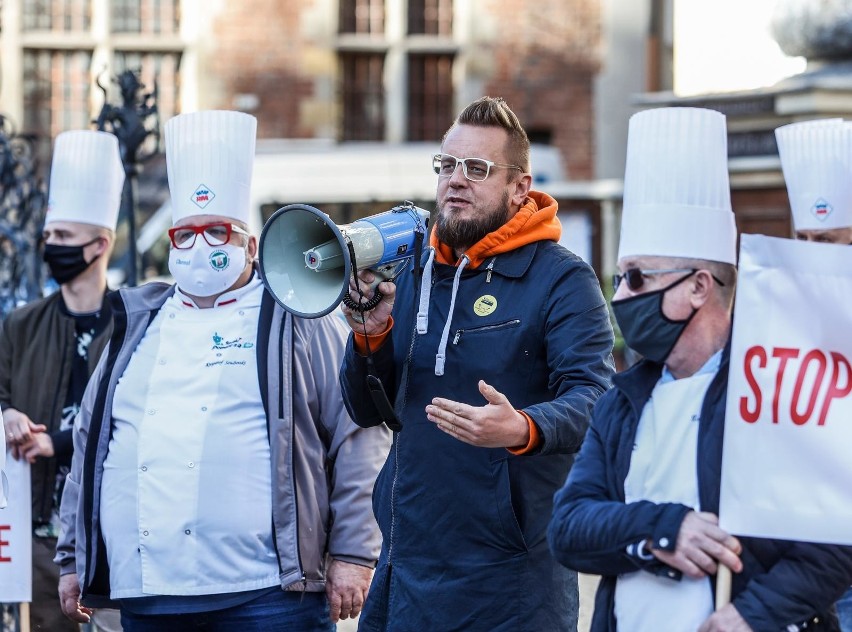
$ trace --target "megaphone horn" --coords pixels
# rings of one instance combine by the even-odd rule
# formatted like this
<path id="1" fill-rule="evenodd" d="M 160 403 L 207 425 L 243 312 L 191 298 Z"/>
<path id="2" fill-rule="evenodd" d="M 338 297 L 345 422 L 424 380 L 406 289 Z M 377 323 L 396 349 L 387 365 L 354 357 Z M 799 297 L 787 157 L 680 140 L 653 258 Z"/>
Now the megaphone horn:
<path id="1" fill-rule="evenodd" d="M 362 219 L 346 225 L 336 226 L 326 214 L 311 206 L 298 204 L 288 205 L 276 211 L 265 224 L 261 233 L 258 258 L 263 282 L 277 302 L 286 310 L 299 317 L 316 318 L 331 312 L 343 301 L 348 301 L 349 278 L 353 273 L 353 257 L 357 270 L 372 269 L 376 274 L 378 282 L 392 277 L 414 254 L 416 236 L 424 237 L 430 214 L 408 202 L 388 211 Z M 374 305 L 359 306 L 364 312 L 378 304 L 379 296 Z M 360 309 L 353 302 L 349 307 Z"/>

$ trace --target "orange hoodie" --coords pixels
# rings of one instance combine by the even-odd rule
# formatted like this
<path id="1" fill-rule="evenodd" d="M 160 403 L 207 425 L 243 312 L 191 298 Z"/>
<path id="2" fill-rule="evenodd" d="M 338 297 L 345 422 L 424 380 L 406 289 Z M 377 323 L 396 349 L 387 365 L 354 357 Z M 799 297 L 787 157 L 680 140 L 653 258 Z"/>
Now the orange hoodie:
<path id="1" fill-rule="evenodd" d="M 558 204 L 554 198 L 542 192 L 530 191 L 526 201 L 512 218 L 499 229 L 488 234 L 464 253 L 470 261 L 467 267 L 476 268 L 490 257 L 517 249 L 530 243 L 545 240 L 558 241 L 561 235 L 561 225 L 557 217 Z M 430 245 L 436 249 L 435 261 L 449 265 L 458 265 L 458 261 L 452 248 L 440 241 L 437 229 L 433 229 L 430 238 Z M 538 428 L 530 417 L 522 411 L 517 411 L 522 414 L 528 423 L 530 438 L 527 445 L 508 449 L 514 454 L 523 454 L 531 451 L 539 445 L 540 439 Z M 369 337 L 371 350 L 379 348 L 389 334 L 393 325 L 392 319 L 383 333 Z M 357 351 L 362 354 L 366 353 L 366 336 L 355 332 L 354 337 L 354 344 Z"/>
<path id="2" fill-rule="evenodd" d="M 517 249 L 532 242 L 545 240 L 558 241 L 561 235 L 561 226 L 556 216 L 558 207 L 556 200 L 547 194 L 536 191 L 530 191 L 526 201 L 512 218 L 499 229 L 488 234 L 465 252 L 470 261 L 467 267 L 474 269 L 489 257 Z M 430 245 L 436 249 L 436 261 L 449 265 L 457 265 L 458 261 L 452 248 L 441 242 L 436 228 L 430 236 Z"/>

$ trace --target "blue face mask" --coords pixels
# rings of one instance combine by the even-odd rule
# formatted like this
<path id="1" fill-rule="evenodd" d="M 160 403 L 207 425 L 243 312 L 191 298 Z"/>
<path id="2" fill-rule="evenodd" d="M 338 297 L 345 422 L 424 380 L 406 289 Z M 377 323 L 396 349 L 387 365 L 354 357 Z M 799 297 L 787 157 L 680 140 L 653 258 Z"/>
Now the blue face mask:
<path id="1" fill-rule="evenodd" d="M 666 292 L 692 276 L 696 272 L 692 272 L 661 289 L 640 294 L 624 299 L 612 302 L 612 309 L 626 344 L 647 359 L 661 363 L 665 361 L 693 317 L 697 312 L 696 308 L 685 320 L 671 320 L 663 314 L 663 302 Z"/>

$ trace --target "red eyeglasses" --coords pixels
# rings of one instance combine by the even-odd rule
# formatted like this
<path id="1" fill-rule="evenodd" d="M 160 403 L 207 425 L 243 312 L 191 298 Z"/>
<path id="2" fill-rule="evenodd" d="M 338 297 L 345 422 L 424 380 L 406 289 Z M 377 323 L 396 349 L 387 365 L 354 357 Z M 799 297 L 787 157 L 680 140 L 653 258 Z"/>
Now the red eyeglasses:
<path id="1" fill-rule="evenodd" d="M 195 243 L 197 235 L 201 234 L 208 245 L 213 246 L 220 246 L 229 243 L 232 233 L 249 236 L 249 233 L 237 226 L 229 223 L 212 223 L 198 226 L 188 226 L 174 227 L 168 230 L 168 234 L 173 247 L 177 249 L 189 249 L 193 247 Z"/>

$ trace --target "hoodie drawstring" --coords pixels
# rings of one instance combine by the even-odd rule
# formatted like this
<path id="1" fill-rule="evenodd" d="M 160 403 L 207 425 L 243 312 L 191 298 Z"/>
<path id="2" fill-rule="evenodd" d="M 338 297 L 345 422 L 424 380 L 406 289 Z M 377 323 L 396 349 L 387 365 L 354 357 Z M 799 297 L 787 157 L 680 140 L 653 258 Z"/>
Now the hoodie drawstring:
<path id="1" fill-rule="evenodd" d="M 457 293 L 460 282 L 460 277 L 464 269 L 470 261 L 467 255 L 463 255 L 457 267 L 454 279 L 450 304 L 446 323 L 444 327 L 436 356 L 435 371 L 435 376 L 442 376 L 444 372 L 446 349 L 451 328 L 452 321 Z"/>
<path id="2" fill-rule="evenodd" d="M 429 254 L 425 265 L 422 270 L 419 305 L 416 323 L 417 329 L 417 333 L 421 335 L 426 334 L 428 330 L 428 319 L 429 305 L 431 294 L 433 266 L 435 255 L 435 248 L 429 248 Z"/>

